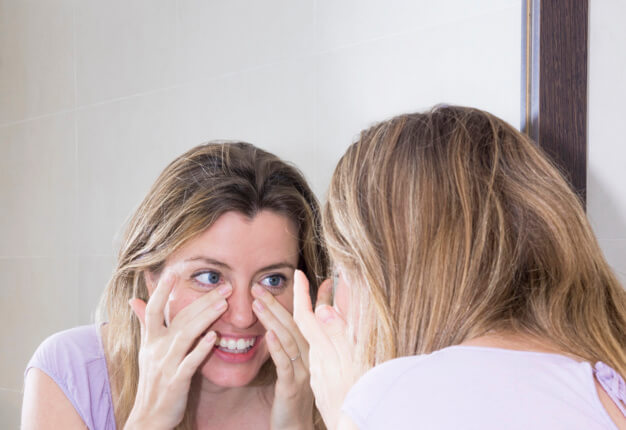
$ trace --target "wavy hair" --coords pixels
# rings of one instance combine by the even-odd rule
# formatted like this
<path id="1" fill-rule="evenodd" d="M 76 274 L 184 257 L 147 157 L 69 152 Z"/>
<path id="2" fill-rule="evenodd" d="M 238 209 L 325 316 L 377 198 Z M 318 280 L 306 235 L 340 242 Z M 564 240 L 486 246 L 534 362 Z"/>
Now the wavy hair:
<path id="1" fill-rule="evenodd" d="M 118 428 L 123 428 L 135 401 L 139 376 L 138 355 L 140 344 L 140 323 L 128 305 L 130 298 L 137 297 L 147 301 L 148 291 L 143 274 L 146 270 L 157 274 L 162 269 L 166 258 L 189 240 L 208 228 L 224 213 L 235 210 L 251 218 L 261 210 L 270 210 L 285 216 L 295 222 L 299 232 L 298 236 L 300 253 L 298 266 L 311 281 L 311 297 L 315 299 L 319 283 L 328 273 L 328 257 L 320 238 L 320 210 L 315 196 L 298 170 L 271 154 L 245 142 L 210 143 L 193 148 L 170 163 L 160 175 L 132 217 L 126 229 L 115 270 L 102 297 L 97 314 L 97 321 L 108 323 L 104 338 L 105 353 L 114 395 L 114 409 Z M 253 384 L 271 384 L 275 379 L 275 368 L 269 358 Z M 189 429 L 194 426 L 191 400 L 179 429 Z"/>
<path id="2" fill-rule="evenodd" d="M 348 277 L 355 321 L 351 326 L 364 369 L 396 357 L 427 353 L 497 330 L 509 330 L 549 340 L 563 350 L 593 362 L 602 360 L 626 376 L 626 293 L 605 260 L 587 220 L 581 203 L 557 168 L 530 139 L 499 118 L 478 109 L 442 105 L 427 112 L 397 116 L 363 131 L 343 156 L 333 174 L 323 220 L 325 238 L 331 257 Z"/>

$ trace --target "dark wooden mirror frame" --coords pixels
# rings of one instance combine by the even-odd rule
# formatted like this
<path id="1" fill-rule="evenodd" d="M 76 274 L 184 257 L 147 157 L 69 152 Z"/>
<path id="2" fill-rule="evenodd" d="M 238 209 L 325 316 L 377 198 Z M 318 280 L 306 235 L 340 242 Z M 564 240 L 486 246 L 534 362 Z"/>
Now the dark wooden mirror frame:
<path id="1" fill-rule="evenodd" d="M 586 201 L 587 135 L 587 52 L 588 30 L 588 0 L 522 0 L 522 62 L 521 129 L 530 136 L 548 153 L 567 176 L 584 205 Z"/>

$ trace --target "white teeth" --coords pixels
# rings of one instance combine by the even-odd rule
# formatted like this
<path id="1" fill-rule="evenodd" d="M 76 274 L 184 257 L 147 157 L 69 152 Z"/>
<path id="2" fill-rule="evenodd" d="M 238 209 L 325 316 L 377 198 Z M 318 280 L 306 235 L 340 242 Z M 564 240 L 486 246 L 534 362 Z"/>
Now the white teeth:
<path id="1" fill-rule="evenodd" d="M 237 339 L 229 339 L 221 338 L 217 344 L 222 349 L 232 353 L 244 353 L 248 351 L 255 343 L 256 338 L 246 339 L 241 338 Z"/>

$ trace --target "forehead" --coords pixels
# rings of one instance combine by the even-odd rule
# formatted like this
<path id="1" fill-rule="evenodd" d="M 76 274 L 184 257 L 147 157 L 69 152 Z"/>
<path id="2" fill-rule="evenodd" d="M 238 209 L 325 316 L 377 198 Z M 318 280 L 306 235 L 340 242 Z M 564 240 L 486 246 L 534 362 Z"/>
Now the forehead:
<path id="1" fill-rule="evenodd" d="M 246 216 L 238 212 L 228 212 L 220 216 L 213 225 L 187 242 L 168 259 L 171 263 L 183 261 L 187 259 L 202 257 L 217 260 L 228 265 L 234 269 L 253 269 L 279 263 L 289 263 L 297 266 L 299 252 L 298 233 L 295 223 L 285 216 L 269 210 L 262 210 L 252 218 Z"/>

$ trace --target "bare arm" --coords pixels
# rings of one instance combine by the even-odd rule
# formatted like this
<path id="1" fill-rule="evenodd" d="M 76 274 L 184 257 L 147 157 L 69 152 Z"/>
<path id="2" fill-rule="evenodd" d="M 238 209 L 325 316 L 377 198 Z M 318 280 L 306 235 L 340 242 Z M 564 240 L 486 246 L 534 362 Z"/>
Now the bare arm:
<path id="1" fill-rule="evenodd" d="M 598 394 L 599 399 L 613 422 L 619 430 L 626 430 L 626 416 L 622 413 L 618 407 L 600 384 L 596 381 L 594 381 Z"/>
<path id="2" fill-rule="evenodd" d="M 54 381 L 51 377 L 39 369 L 33 368 L 28 371 L 25 382 L 21 421 L 21 430 L 50 429 L 55 429 L 82 430 L 87 428 L 85 424 L 69 400 L 58 385 Z"/>

